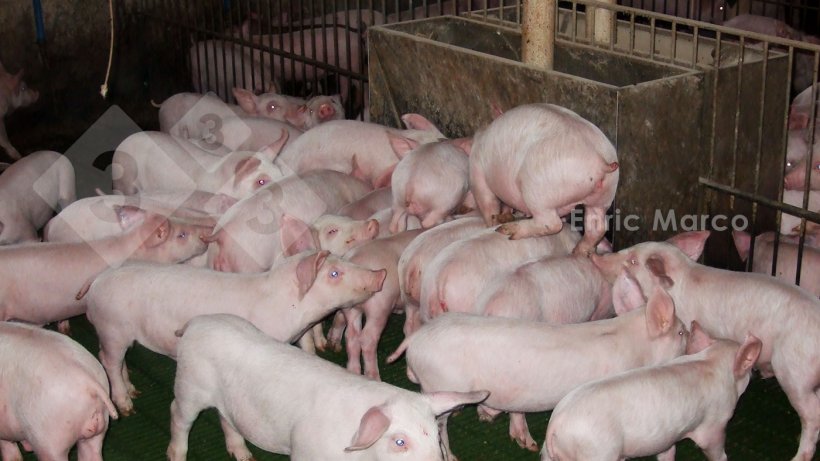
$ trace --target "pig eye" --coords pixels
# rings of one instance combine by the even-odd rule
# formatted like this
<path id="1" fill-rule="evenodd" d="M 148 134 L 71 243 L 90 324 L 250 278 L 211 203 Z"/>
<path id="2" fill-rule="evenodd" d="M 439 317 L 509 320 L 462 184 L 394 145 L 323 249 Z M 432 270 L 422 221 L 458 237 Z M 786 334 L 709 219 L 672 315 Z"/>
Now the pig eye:
<path id="1" fill-rule="evenodd" d="M 789 169 L 793 167 L 794 165 L 795 164 L 791 161 L 787 161 L 786 164 L 786 168 L 790 168 Z"/>
<path id="2" fill-rule="evenodd" d="M 406 443 L 404 439 L 397 439 L 396 438 L 395 443 L 398 447 L 403 447 L 407 444 Z"/>
<path id="3" fill-rule="evenodd" d="M 337 228 L 333 228 L 329 230 L 328 230 L 327 234 L 330 235 L 336 234 L 338 231 L 338 229 Z"/>
<path id="4" fill-rule="evenodd" d="M 183 231 L 184 232 L 180 232 L 177 237 L 181 239 L 183 239 L 187 238 L 187 233 Z"/>
<path id="5" fill-rule="evenodd" d="M 680 335 L 678 336 L 684 336 L 684 332 L 685 334 L 684 330 L 680 330 L 678 334 Z"/>
<path id="6" fill-rule="evenodd" d="M 635 259 L 634 257 L 630 259 L 629 262 L 632 265 L 637 265 L 638 262 L 636 258 Z"/>
<path id="7" fill-rule="evenodd" d="M 260 186 L 264 186 L 267 182 L 267 180 L 265 179 L 259 179 L 257 182 L 258 185 Z"/>
<path id="8" fill-rule="evenodd" d="M 330 274 L 331 278 L 338 278 L 339 274 L 340 275 L 338 271 L 334 270 L 335 271 L 331 271 Z"/>
<path id="9" fill-rule="evenodd" d="M 275 104 L 272 103 L 268 105 L 267 110 L 269 112 L 273 112 L 277 110 L 278 109 Z"/>

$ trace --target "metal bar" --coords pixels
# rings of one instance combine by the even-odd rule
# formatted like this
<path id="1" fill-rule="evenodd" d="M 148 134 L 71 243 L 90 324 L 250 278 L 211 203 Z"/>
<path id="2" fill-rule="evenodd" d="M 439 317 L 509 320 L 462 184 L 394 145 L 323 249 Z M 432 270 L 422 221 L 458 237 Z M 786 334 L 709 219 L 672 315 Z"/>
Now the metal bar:
<path id="1" fill-rule="evenodd" d="M 736 188 L 728 186 L 704 177 L 699 177 L 699 184 L 703 185 L 709 188 L 716 190 L 751 201 L 755 201 L 767 206 L 798 217 L 803 218 L 816 223 L 820 223 L 820 213 L 807 210 L 775 200 L 770 199 L 753 193 L 746 192 Z"/>

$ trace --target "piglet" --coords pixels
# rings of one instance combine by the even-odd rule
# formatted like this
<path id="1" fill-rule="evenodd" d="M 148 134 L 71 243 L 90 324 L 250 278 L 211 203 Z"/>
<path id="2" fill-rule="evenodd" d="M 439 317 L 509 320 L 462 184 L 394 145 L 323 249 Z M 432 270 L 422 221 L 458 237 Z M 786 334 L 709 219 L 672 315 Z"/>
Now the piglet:
<path id="1" fill-rule="evenodd" d="M 385 277 L 385 270 L 369 270 L 332 256 L 327 252 L 310 252 L 284 259 L 268 272 L 256 274 L 233 274 L 183 266 L 130 265 L 102 273 L 89 287 L 85 296 L 88 304 L 87 317 L 94 326 L 100 339 L 100 359 L 112 382 L 112 398 L 124 415 L 132 414 L 135 390 L 123 370 L 125 352 L 135 340 L 156 353 L 175 357 L 177 340 L 173 333 L 194 316 L 217 313 L 230 313 L 246 318 L 267 334 L 283 342 L 293 342 L 312 325 L 334 310 L 361 302 L 380 290 Z"/>
<path id="2" fill-rule="evenodd" d="M 733 341 L 712 339 L 694 322 L 685 355 L 658 366 L 640 368 L 579 386 L 562 399 L 551 414 L 544 446 L 541 452 L 541 461 L 615 460 L 658 454 L 658 459 L 674 459 L 676 442 L 689 437 L 702 449 L 710 460 L 727 460 L 724 448 L 726 425 L 733 414 L 738 399 L 749 383 L 752 369 L 763 347 L 759 339 L 748 333 L 742 345 Z"/>
<path id="3" fill-rule="evenodd" d="M 577 256 L 551 256 L 526 263 L 508 271 L 491 281 L 481 292 L 477 299 L 474 312 L 483 315 L 528 319 L 555 324 L 577 323 L 611 317 L 614 313 L 612 306 L 611 286 L 598 269 L 588 258 Z"/>
<path id="4" fill-rule="evenodd" d="M 324 95 L 318 95 L 308 100 L 304 106 L 298 109 L 298 113 L 299 121 L 294 125 L 305 130 L 310 129 L 322 123 L 334 120 L 341 120 L 345 119 L 345 111 L 339 95 L 334 95 L 330 96 Z"/>
<path id="5" fill-rule="evenodd" d="M 70 318 L 85 312 L 85 302 L 75 298 L 79 290 L 107 268 L 120 266 L 126 261 L 148 261 L 166 263 L 182 262 L 204 252 L 206 247 L 200 238 L 209 233 L 211 228 L 170 222 L 162 215 L 148 214 L 142 223 L 119 235 L 102 239 L 76 243 L 46 243 L 15 245 L 0 247 L 0 320 L 16 320 L 41 325 Z M 47 289 L 43 288 L 47 280 Z"/>
<path id="6" fill-rule="evenodd" d="M 30 241 L 40 241 L 37 233 L 48 221 L 57 209 L 64 209 L 75 200 L 75 179 L 73 167 L 68 159 L 56 152 L 48 151 L 39 151 L 29 155 L 8 167 L 0 177 L 0 245 L 11 244 Z"/>
<path id="7" fill-rule="evenodd" d="M 808 87 L 796 96 L 791 102 L 788 122 L 789 130 L 800 130 L 805 129 L 809 126 L 811 119 L 812 93 L 815 92 L 815 123 L 820 125 L 820 119 L 817 115 L 820 108 L 820 86 L 814 85 Z"/>
<path id="8" fill-rule="evenodd" d="M 797 258 L 799 251 L 796 237 L 789 237 L 781 236 L 777 248 L 777 264 L 774 276 L 790 283 L 795 283 L 797 270 Z M 820 249 L 807 245 L 803 247 L 800 276 L 800 286 L 820 298 Z M 754 256 L 751 271 L 758 273 L 771 275 L 775 244 L 775 232 L 767 232 L 757 236 L 754 241 Z M 748 259 L 751 249 L 751 235 L 742 231 L 733 231 L 733 239 L 738 253 L 744 262 Z"/>
<path id="9" fill-rule="evenodd" d="M 41 460 L 68 460 L 71 448 L 76 444 L 78 461 L 102 461 L 102 446 L 110 418 L 117 419 L 118 415 L 109 397 L 108 382 L 104 370 L 89 352 L 79 344 L 64 335 L 37 327 L 11 322 L 1 322 L 0 327 L 0 375 L 4 376 L 0 400 L 0 450 L 4 460 L 23 460 L 22 456 L 15 442 L 21 442 Z"/>
<path id="10" fill-rule="evenodd" d="M 683 325 L 675 316 L 675 306 L 667 293 L 658 287 L 651 295 L 646 305 L 616 318 L 578 324 L 552 326 L 545 323 L 526 320 L 452 313 L 445 314 L 426 324 L 402 343 L 397 351 L 388 358 L 389 363 L 405 350 L 409 378 L 420 384 L 424 393 L 446 390 L 466 392 L 482 389 L 490 390 L 490 396 L 482 405 L 484 415 L 492 415 L 504 411 L 511 412 L 510 436 L 522 447 L 536 452 L 537 445 L 530 434 L 523 413 L 550 410 L 567 394 L 578 385 L 641 366 L 657 365 L 684 353 L 687 333 Z M 450 461 L 456 460 L 450 449 L 446 431 L 447 419 L 446 415 L 439 419 L 443 444 Z"/>
<path id="11" fill-rule="evenodd" d="M 556 234 L 564 226 L 561 217 L 567 215 L 579 204 L 585 205 L 584 236 L 573 251 L 576 254 L 590 254 L 606 231 L 605 214 L 614 198 L 619 176 L 616 150 L 612 144 L 596 126 L 568 109 L 550 104 L 531 104 L 517 107 L 502 114 L 487 127 L 475 134 L 470 155 L 470 186 L 478 207 L 488 227 L 500 223 L 501 202 L 532 217 L 502 224 L 497 231 L 514 239 Z"/>
<path id="12" fill-rule="evenodd" d="M 288 455 L 295 460 L 350 461 L 443 461 L 435 418 L 466 404 L 479 402 L 487 397 L 487 392 L 458 393 L 446 392 L 424 395 L 355 375 L 323 359 L 312 356 L 272 339 L 243 319 L 228 315 L 199 316 L 188 323 L 179 342 L 177 372 L 174 385 L 174 400 L 171 405 L 171 439 L 167 452 L 169 461 L 184 461 L 187 455 L 189 431 L 198 414 L 207 407 L 216 407 L 219 412 L 228 452 L 237 460 L 254 459 L 244 442 L 245 437 L 261 449 Z"/>
<path id="13" fill-rule="evenodd" d="M 393 211 L 390 227 L 392 233 L 406 230 L 408 214 L 417 217 L 425 230 L 443 222 L 449 216 L 467 199 L 469 192 L 469 160 L 465 152 L 453 144 L 446 142 L 438 142 L 421 145 L 411 139 L 390 134 L 390 142 L 397 156 L 401 158 L 392 175 Z M 474 203 L 470 193 L 469 202 Z"/>
<path id="14" fill-rule="evenodd" d="M 389 186 L 392 173 L 399 159 L 391 147 L 389 134 L 398 135 L 412 139 L 422 144 L 439 140 L 445 137 L 434 124 L 419 114 L 405 114 L 402 119 L 409 129 L 403 130 L 388 128 L 378 124 L 349 120 L 332 120 L 311 129 L 284 148 L 278 159 L 283 165 L 298 173 L 319 169 L 329 169 L 351 175 L 368 182 L 375 188 Z"/>
<path id="15" fill-rule="evenodd" d="M 185 191 L 192 192 L 198 190 L 214 193 L 221 193 L 239 199 L 249 196 L 260 188 L 284 175 L 278 166 L 273 164 L 273 160 L 288 138 L 288 133 L 282 130 L 277 141 L 260 152 L 237 151 L 223 156 L 206 151 L 187 141 L 161 132 L 139 132 L 128 137 L 117 147 L 112 160 L 113 190 L 126 195 L 131 195 L 142 192 Z"/>
<path id="16" fill-rule="evenodd" d="M 381 335 L 394 308 L 401 305 L 397 266 L 399 258 L 409 243 L 420 234 L 422 230 L 409 230 L 389 237 L 376 239 L 351 250 L 344 256 L 353 262 L 369 268 L 385 268 L 387 272 L 386 279 L 381 291 L 362 303 L 344 311 L 347 326 L 345 330 L 346 348 L 348 356 L 347 369 L 360 375 L 363 361 L 365 375 L 378 381 L 380 377 L 377 356 L 377 348 Z M 335 331 L 331 331 L 331 343 L 340 343 L 341 334 L 338 325 L 334 325 Z"/>
<path id="17" fill-rule="evenodd" d="M 790 283 L 764 274 L 737 272 L 700 265 L 689 257 L 702 251 L 709 232 L 694 232 L 677 238 L 671 242 L 645 242 L 609 255 L 594 256 L 593 260 L 607 277 L 627 275 L 634 279 L 644 294 L 653 292 L 659 286 L 664 287 L 674 299 L 679 317 L 685 322 L 697 321 L 709 335 L 741 342 L 749 331 L 763 342 L 763 349 L 755 364 L 764 377 L 775 376 L 800 417 L 802 428 L 799 448 L 794 461 L 812 460 L 820 431 L 820 397 L 816 394 L 820 381 L 820 334 L 820 299 L 811 293 Z M 616 280 L 614 292 L 619 284 Z"/>
<path id="18" fill-rule="evenodd" d="M 8 138 L 3 118 L 11 113 L 18 108 L 29 106 L 37 101 L 39 97 L 39 93 L 26 85 L 22 78 L 23 74 L 22 69 L 13 75 L 8 73 L 0 62 L 0 145 L 6 152 L 8 156 L 15 160 L 20 159 L 21 155 L 11 144 Z"/>

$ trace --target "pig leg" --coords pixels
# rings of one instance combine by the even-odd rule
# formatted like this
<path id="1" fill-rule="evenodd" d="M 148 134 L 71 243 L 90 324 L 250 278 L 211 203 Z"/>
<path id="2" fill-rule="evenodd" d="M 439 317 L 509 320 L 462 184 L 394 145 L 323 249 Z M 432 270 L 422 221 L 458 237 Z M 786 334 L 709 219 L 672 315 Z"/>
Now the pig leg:
<path id="1" fill-rule="evenodd" d="M 345 310 L 344 313 L 347 323 L 345 334 L 347 355 L 348 355 L 347 369 L 352 372 L 358 374 L 362 374 L 361 365 L 361 346 L 360 339 L 362 328 L 362 313 L 359 306 Z"/>
<path id="2" fill-rule="evenodd" d="M 584 234 L 582 239 L 573 251 L 573 255 L 579 255 L 586 256 L 595 251 L 597 244 L 603 237 L 606 231 L 606 209 L 602 207 L 598 207 L 586 206 L 584 217 Z"/>
<path id="3" fill-rule="evenodd" d="M 727 456 L 724 449 L 725 443 L 725 423 L 717 426 L 711 426 L 707 428 L 698 428 L 690 437 L 703 451 L 709 461 L 727 461 Z"/>
<path id="4" fill-rule="evenodd" d="M 672 444 L 671 448 L 657 455 L 656 459 L 658 460 L 656 461 L 675 461 L 676 450 L 676 446 Z"/>
<path id="5" fill-rule="evenodd" d="M 538 446 L 530 434 L 524 413 L 510 413 L 510 422 L 509 433 L 511 438 L 517 442 L 519 446 L 533 452 L 538 452 Z"/>
<path id="6" fill-rule="evenodd" d="M 0 441 L 0 454 L 2 461 L 22 461 L 23 457 L 16 442 L 4 441 Z"/>
<path id="7" fill-rule="evenodd" d="M 103 442 L 105 435 L 105 430 L 103 432 L 87 439 L 82 439 L 77 442 L 77 461 L 103 461 L 102 452 Z"/>
<path id="8" fill-rule="evenodd" d="M 485 223 L 488 227 L 497 224 L 497 218 L 501 211 L 501 202 L 492 191 L 488 185 L 483 171 L 478 167 L 471 163 L 470 168 L 470 187 L 476 202 L 476 204 L 483 218 Z"/>
<path id="9" fill-rule="evenodd" d="M 392 310 L 394 296 L 386 296 L 376 297 L 380 294 L 385 292 L 379 292 L 364 303 L 362 307 L 366 314 L 366 321 L 359 338 L 364 365 L 365 375 L 373 380 L 380 381 L 380 375 L 378 366 L 377 347 L 382 333 L 386 325 Z"/>
<path id="10" fill-rule="evenodd" d="M 502 413 L 501 411 L 488 407 L 480 403 L 477 407 L 477 413 L 480 421 L 485 422 L 492 422 L 498 415 Z"/>
<path id="11" fill-rule="evenodd" d="M 190 394 L 198 393 L 193 389 L 180 389 L 179 383 L 175 387 L 175 398 L 172 402 L 171 407 L 171 439 L 166 453 L 168 461 L 183 461 L 187 458 L 189 432 L 193 423 L 200 412 L 209 405 L 190 400 Z"/>
<path id="12" fill-rule="evenodd" d="M 801 435 L 798 451 L 792 461 L 811 461 L 813 457 L 820 432 L 820 391 L 814 388 L 817 384 L 808 376 L 796 376 L 801 370 L 796 370 L 793 364 L 778 367 L 779 357 L 774 357 L 772 365 L 779 383 L 785 392 L 790 402 L 799 415 L 801 423 Z"/>
<path id="13" fill-rule="evenodd" d="M 124 362 L 122 368 L 122 373 L 123 381 L 127 390 L 129 397 L 134 398 L 140 395 L 142 392 L 138 391 L 130 380 L 129 373 L 127 365 Z"/>
<path id="14" fill-rule="evenodd" d="M 422 229 L 428 229 L 442 223 L 449 214 L 449 210 L 432 210 L 427 214 L 421 222 Z"/>
<path id="15" fill-rule="evenodd" d="M 346 323 L 345 317 L 342 311 L 338 311 L 334 316 L 332 326 L 328 334 L 328 339 L 330 347 L 336 352 L 340 352 L 342 345 L 342 338 L 344 334 Z"/>
<path id="16" fill-rule="evenodd" d="M 312 329 L 313 339 L 316 350 L 321 351 L 325 351 L 327 347 L 327 340 L 324 334 L 323 324 L 320 320 Z"/>
<path id="17" fill-rule="evenodd" d="M 316 355 L 316 348 L 313 336 L 313 330 L 308 330 L 299 338 L 298 343 L 299 347 L 305 352 L 312 355 Z"/>
<path id="18" fill-rule="evenodd" d="M 125 355 L 128 345 L 123 343 L 118 343 L 114 341 L 107 341 L 101 334 L 100 341 L 101 346 L 99 353 L 100 361 L 108 375 L 111 386 L 111 396 L 118 409 L 123 416 L 128 416 L 134 412 L 133 405 L 125 379 L 126 375 L 124 371 L 125 365 L 124 361 Z"/>
<path id="19" fill-rule="evenodd" d="M 458 459 L 452 452 L 449 443 L 448 429 L 447 429 L 450 412 L 437 417 L 437 423 L 439 428 L 441 444 L 444 451 L 444 461 L 458 461 Z"/>
<path id="20" fill-rule="evenodd" d="M 253 456 L 247 447 L 244 437 L 238 432 L 230 422 L 223 417 L 220 417 L 221 426 L 225 436 L 227 451 L 238 461 L 247 461 L 253 459 Z"/>
<path id="21" fill-rule="evenodd" d="M 20 154 L 11 144 L 8 138 L 4 122 L 0 117 L 0 147 L 4 148 L 8 156 L 15 160 L 22 158 Z"/>
<path id="22" fill-rule="evenodd" d="M 407 213 L 404 207 L 398 207 L 394 205 L 392 213 L 391 221 L 389 227 L 390 232 L 394 234 L 400 232 L 405 231 L 407 227 Z"/>
<path id="23" fill-rule="evenodd" d="M 405 337 L 409 337 L 413 333 L 420 328 L 421 323 L 420 316 L 420 310 L 418 306 L 409 302 L 407 302 L 404 307 L 405 311 L 405 321 L 403 327 L 403 333 Z"/>
<path id="24" fill-rule="evenodd" d="M 557 233 L 562 229 L 563 223 L 556 210 L 545 210 L 544 212 L 534 215 L 533 218 L 520 220 L 506 223 L 500 226 L 497 230 L 498 232 L 508 236 L 513 240 L 550 235 Z"/>

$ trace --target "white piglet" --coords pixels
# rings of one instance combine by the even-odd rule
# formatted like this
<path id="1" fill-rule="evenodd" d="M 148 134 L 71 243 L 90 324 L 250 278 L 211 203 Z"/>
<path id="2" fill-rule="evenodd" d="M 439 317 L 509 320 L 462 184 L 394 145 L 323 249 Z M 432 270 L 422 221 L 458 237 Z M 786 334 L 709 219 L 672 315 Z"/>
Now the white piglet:
<path id="1" fill-rule="evenodd" d="M 237 460 L 253 459 L 244 439 L 265 450 L 289 455 L 292 461 L 383 461 L 392 460 L 415 461 L 443 461 L 435 418 L 462 405 L 481 401 L 487 397 L 487 392 L 456 393 L 448 392 L 423 395 L 353 374 L 323 359 L 312 356 L 270 338 L 242 319 L 227 315 L 199 316 L 187 324 L 179 342 L 177 373 L 174 386 L 175 398 L 171 405 L 171 440 L 167 452 L 169 461 L 186 460 L 189 430 L 200 411 L 213 406 L 219 411 L 229 453 Z"/>
<path id="2" fill-rule="evenodd" d="M 727 460 L 724 446 L 726 425 L 733 414 L 738 399 L 749 383 L 752 368 L 762 348 L 760 339 L 748 334 L 742 345 L 728 340 L 713 340 L 694 321 L 686 355 L 656 367 L 641 368 L 578 387 L 561 400 L 551 415 L 544 446 L 541 453 L 541 461 L 610 461 L 658 454 L 658 459 L 675 460 L 675 442 L 690 437 L 705 453 L 709 460 Z"/>

